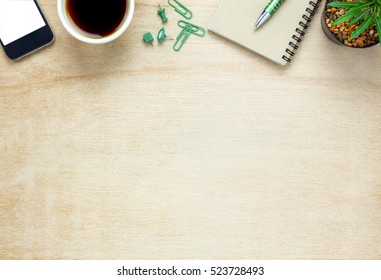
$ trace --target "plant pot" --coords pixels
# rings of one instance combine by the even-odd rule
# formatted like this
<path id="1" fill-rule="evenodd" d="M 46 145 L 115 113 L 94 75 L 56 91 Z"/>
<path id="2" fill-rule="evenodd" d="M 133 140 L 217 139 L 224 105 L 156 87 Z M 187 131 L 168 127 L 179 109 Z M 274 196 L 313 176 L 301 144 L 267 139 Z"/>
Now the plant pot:
<path id="1" fill-rule="evenodd" d="M 371 47 L 375 46 L 379 44 L 379 42 L 376 42 L 373 44 L 362 47 L 357 47 L 349 46 L 340 41 L 330 30 L 330 29 L 326 21 L 327 18 L 328 20 L 327 13 L 327 4 L 332 1 L 326 0 L 324 7 L 324 8 L 321 19 L 321 24 L 324 34 L 334 43 L 341 46 L 350 47 L 348 48 L 362 49 Z M 380 33 L 379 36 L 381 35 Z"/>

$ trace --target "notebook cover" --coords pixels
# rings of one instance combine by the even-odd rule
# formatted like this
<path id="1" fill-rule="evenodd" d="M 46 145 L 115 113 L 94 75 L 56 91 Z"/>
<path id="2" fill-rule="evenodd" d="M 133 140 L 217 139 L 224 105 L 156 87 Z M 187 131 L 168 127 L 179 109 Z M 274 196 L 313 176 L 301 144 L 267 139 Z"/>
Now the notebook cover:
<path id="1" fill-rule="evenodd" d="M 251 50 L 267 58 L 280 65 L 286 65 L 287 61 L 283 59 L 283 55 L 290 56 L 286 52 L 290 42 L 297 43 L 291 38 L 296 34 L 299 38 L 300 34 L 296 33 L 296 28 L 300 28 L 299 22 L 307 23 L 307 19 L 303 19 L 303 15 L 311 16 L 306 10 L 307 8 L 314 9 L 314 7 L 310 4 L 311 0 L 285 0 L 276 12 L 264 25 L 259 28 L 254 30 L 254 24 L 270 0 L 222 0 L 210 24 L 209 29 L 214 32 Z M 318 1 L 311 1 L 315 3 Z"/>

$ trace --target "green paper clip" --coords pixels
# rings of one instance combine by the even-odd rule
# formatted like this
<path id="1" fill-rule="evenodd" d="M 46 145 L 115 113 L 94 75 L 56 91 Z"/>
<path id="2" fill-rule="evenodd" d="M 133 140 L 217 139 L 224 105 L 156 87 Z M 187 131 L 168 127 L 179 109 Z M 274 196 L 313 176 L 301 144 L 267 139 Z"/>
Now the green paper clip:
<path id="1" fill-rule="evenodd" d="M 189 28 L 191 31 L 191 33 L 200 37 L 201 37 L 205 36 L 206 32 L 204 28 L 201 27 L 191 23 L 187 22 L 183 20 L 178 21 L 178 27 L 185 29 L 183 28 Z"/>
<path id="2" fill-rule="evenodd" d="M 160 4 L 161 3 L 157 3 L 159 4 L 159 8 L 158 12 L 157 12 L 160 17 L 161 17 L 162 21 L 162 23 L 164 23 L 168 22 L 168 19 L 166 15 L 166 11 L 164 7 L 163 9 Z"/>
<path id="3" fill-rule="evenodd" d="M 175 10 L 178 13 L 188 20 L 192 18 L 193 14 L 192 11 L 191 11 L 179 1 L 177 0 L 168 0 L 168 4 L 172 6 Z M 176 4 L 175 4 L 171 2 L 175 2 Z M 177 4 L 177 6 L 175 5 Z"/>
<path id="4" fill-rule="evenodd" d="M 173 47 L 173 49 L 174 51 L 179 52 L 189 37 L 192 33 L 190 29 L 184 28 L 180 33 L 176 39 L 175 43 Z"/>
<path id="5" fill-rule="evenodd" d="M 182 30 L 176 39 L 174 46 L 173 45 L 173 50 L 177 52 L 180 51 L 183 46 L 191 34 L 197 35 L 197 36 L 201 37 L 205 36 L 206 31 L 205 30 L 205 29 L 199 26 L 190 23 L 185 21 L 180 20 L 178 23 L 178 26 L 183 29 Z"/>
<path id="6" fill-rule="evenodd" d="M 163 41 L 163 40 L 167 38 L 167 36 L 164 28 L 161 28 L 159 31 L 158 36 L 157 34 L 157 39 L 159 43 Z"/>

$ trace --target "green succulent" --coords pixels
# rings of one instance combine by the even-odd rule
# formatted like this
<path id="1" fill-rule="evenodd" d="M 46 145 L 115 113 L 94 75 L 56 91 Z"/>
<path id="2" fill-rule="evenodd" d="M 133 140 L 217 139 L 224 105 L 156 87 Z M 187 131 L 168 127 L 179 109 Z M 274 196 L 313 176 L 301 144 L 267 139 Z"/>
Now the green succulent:
<path id="1" fill-rule="evenodd" d="M 380 39 L 381 33 L 381 0 L 356 0 L 352 2 L 335 1 L 328 3 L 327 6 L 332 7 L 346 9 L 344 8 L 348 8 L 347 12 L 342 16 L 333 22 L 333 25 L 337 25 L 345 22 L 349 20 L 348 26 L 351 26 L 358 22 L 360 23 L 358 27 L 354 30 L 350 37 L 354 39 L 358 38 L 370 25 L 375 24 L 379 37 Z"/>

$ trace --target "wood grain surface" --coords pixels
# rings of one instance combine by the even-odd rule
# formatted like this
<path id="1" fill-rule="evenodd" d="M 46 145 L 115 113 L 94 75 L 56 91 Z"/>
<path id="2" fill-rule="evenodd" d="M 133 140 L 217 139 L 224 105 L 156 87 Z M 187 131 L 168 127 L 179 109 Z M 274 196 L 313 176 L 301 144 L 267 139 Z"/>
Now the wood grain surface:
<path id="1" fill-rule="evenodd" d="M 381 47 L 361 51 L 337 46 L 327 39 L 321 29 L 319 19 L 322 9 L 317 13 L 292 65 L 282 68 L 209 32 L 205 38 L 191 37 L 179 54 L 172 51 L 172 42 L 168 41 L 159 46 L 145 46 L 141 36 L 148 31 L 156 33 L 162 26 L 157 10 L 157 1 L 137 1 L 133 24 L 120 39 L 108 45 L 92 46 L 76 41 L 63 28 L 58 18 L 55 0 L 39 0 L 56 35 L 53 45 L 17 63 L 8 61 L 3 54 L 0 59 L 0 259 L 381 259 Z M 194 13 L 193 22 L 206 28 L 220 0 L 187 1 Z M 168 34 L 174 38 L 179 32 L 175 22 L 181 17 L 168 8 Z"/>

